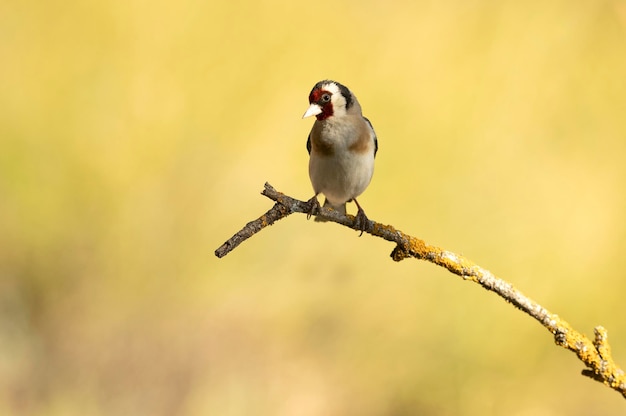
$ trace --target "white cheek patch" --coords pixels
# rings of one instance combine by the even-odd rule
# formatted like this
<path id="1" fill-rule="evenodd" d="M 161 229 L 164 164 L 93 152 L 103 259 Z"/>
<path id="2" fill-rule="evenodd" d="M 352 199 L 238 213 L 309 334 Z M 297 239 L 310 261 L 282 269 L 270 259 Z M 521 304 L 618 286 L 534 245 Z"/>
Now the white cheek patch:
<path id="1" fill-rule="evenodd" d="M 323 87 L 325 90 L 331 93 L 331 101 L 333 105 L 333 116 L 342 116 L 346 114 L 346 101 L 341 92 L 338 86 L 333 82 L 326 84 Z"/>

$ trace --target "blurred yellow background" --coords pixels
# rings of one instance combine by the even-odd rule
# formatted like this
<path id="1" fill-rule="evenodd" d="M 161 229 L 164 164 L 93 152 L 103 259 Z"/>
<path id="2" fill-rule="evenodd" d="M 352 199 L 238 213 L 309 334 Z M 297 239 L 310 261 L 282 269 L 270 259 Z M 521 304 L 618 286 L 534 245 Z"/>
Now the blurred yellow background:
<path id="1" fill-rule="evenodd" d="M 305 141 L 313 120 L 301 120 L 312 85 L 323 78 L 337 79 L 355 92 L 378 134 L 380 147 L 373 182 L 360 199 L 369 217 L 464 255 L 508 281 L 589 336 L 597 324 L 606 326 L 617 362 L 626 367 L 626 277 L 626 4 L 622 1 L 497 1 L 225 2 L 179 1 L 39 2 L 7 0 L 0 5 L 0 415 L 601 415 L 624 414 L 625 403 L 618 393 L 579 375 L 582 365 L 573 354 L 555 346 L 547 330 L 495 296 L 429 264 L 412 260 L 394 264 L 389 243 L 331 224 L 318 224 L 296 214 L 253 237 L 221 261 L 212 252 L 238 229 L 270 208 L 272 202 L 259 195 L 265 181 L 299 199 L 311 198 Z"/>

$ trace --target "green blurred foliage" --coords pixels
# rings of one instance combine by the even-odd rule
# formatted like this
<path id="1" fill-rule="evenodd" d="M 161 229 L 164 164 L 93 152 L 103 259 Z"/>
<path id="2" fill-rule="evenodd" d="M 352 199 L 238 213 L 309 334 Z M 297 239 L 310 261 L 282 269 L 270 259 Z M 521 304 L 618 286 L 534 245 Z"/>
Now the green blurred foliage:
<path id="1" fill-rule="evenodd" d="M 388 243 L 332 225 L 291 217 L 262 232 L 220 261 L 212 253 L 228 236 L 272 205 L 258 194 L 266 180 L 294 197 L 310 198 L 305 140 L 312 121 L 301 119 L 309 90 L 318 79 L 333 78 L 353 88 L 377 130 L 380 144 L 374 181 L 360 200 L 370 217 L 467 256 L 507 280 L 588 335 L 596 324 L 607 326 L 616 360 L 626 366 L 626 323 L 624 316 L 626 225 L 626 7 L 624 1 L 510 1 L 217 2 L 181 1 L 40 2 L 7 0 L 0 4 L 0 409 L 2 415 L 346 415 L 552 415 L 623 414 L 624 401 L 617 393 L 578 374 L 583 367 L 572 354 L 556 347 L 545 329 L 496 297 L 424 262 L 392 263 Z"/>

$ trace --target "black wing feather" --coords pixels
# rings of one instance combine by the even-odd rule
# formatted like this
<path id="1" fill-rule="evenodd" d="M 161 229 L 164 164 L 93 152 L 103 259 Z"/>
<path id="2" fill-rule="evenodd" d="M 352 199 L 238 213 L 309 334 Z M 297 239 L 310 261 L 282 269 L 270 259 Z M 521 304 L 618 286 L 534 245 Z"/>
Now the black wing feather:
<path id="1" fill-rule="evenodd" d="M 306 146 L 309 156 L 311 152 L 311 133 L 310 133 L 307 140 Z"/>

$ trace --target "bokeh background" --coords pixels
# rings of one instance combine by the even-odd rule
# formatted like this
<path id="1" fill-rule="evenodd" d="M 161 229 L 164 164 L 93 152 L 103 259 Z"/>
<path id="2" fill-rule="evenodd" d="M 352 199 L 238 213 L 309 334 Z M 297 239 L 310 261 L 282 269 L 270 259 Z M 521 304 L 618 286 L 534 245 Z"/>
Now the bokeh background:
<path id="1" fill-rule="evenodd" d="M 297 214 L 260 233 L 221 260 L 212 252 L 244 224 L 269 209 L 271 202 L 259 195 L 265 181 L 296 198 L 311 198 L 305 141 L 313 120 L 301 120 L 312 84 L 328 77 L 344 83 L 356 93 L 378 132 L 380 147 L 373 182 L 360 200 L 370 218 L 393 225 L 428 242 L 462 254 L 505 279 L 588 335 L 598 323 L 607 327 L 616 360 L 626 367 L 626 256 L 626 5 L 622 0 L 590 1 L 274 1 L 2 1 L 0 12 L 0 415 L 605 415 L 624 414 L 626 404 L 619 394 L 580 375 L 582 365 L 573 354 L 555 346 L 548 331 L 497 297 L 430 264 L 413 260 L 393 263 L 389 243 L 331 224 L 318 224 Z"/>

